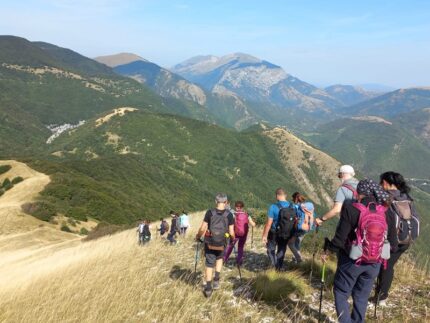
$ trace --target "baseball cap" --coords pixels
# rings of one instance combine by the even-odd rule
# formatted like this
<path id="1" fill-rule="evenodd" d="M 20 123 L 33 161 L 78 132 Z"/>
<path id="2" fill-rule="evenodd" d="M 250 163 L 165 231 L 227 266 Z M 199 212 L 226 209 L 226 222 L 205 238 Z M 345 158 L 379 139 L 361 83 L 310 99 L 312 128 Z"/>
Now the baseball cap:
<path id="1" fill-rule="evenodd" d="M 347 174 L 351 174 L 353 177 L 355 174 L 355 172 L 353 167 L 349 165 L 342 165 L 339 170 L 339 173 Z"/>

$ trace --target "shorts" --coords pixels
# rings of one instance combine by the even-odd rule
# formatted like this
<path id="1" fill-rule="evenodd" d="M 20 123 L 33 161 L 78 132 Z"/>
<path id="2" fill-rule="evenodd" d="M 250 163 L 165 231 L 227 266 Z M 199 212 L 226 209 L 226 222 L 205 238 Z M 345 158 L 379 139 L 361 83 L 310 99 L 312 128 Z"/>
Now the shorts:
<path id="1" fill-rule="evenodd" d="M 215 266 L 216 261 L 223 258 L 224 252 L 225 251 L 218 250 L 214 250 L 208 249 L 207 244 L 205 244 L 205 260 L 206 258 L 205 264 L 207 268 L 214 268 Z"/>

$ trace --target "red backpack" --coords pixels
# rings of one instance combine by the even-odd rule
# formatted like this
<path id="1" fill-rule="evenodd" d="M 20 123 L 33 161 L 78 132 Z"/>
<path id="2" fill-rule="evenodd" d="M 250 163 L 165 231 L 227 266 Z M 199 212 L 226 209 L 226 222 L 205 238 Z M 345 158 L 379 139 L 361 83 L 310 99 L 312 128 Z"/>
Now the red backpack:
<path id="1" fill-rule="evenodd" d="M 389 259 L 390 253 L 389 255 L 390 246 L 387 240 L 387 230 L 388 228 L 385 213 L 388 209 L 384 206 L 371 203 L 367 206 L 360 203 L 353 203 L 353 206 L 360 211 L 358 226 L 356 230 L 356 239 L 352 244 L 350 256 L 354 261 L 355 259 L 358 266 L 362 263 L 382 263 L 386 268 L 386 260 Z"/>
<path id="2" fill-rule="evenodd" d="M 242 211 L 235 213 L 235 223 L 234 228 L 236 237 L 241 237 L 246 236 L 248 232 L 249 226 L 248 214 Z"/>

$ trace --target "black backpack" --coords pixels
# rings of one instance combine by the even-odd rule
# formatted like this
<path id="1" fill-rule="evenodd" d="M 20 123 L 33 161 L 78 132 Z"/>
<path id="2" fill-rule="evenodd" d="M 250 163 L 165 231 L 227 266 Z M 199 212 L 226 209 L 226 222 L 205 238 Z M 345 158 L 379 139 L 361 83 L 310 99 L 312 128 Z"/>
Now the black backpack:
<path id="1" fill-rule="evenodd" d="M 151 237 L 151 233 L 149 227 L 149 225 L 145 224 L 143 228 L 142 236 L 143 235 L 145 237 L 149 237 L 149 238 Z"/>
<path id="2" fill-rule="evenodd" d="M 283 207 L 280 202 L 277 205 L 279 208 L 278 222 L 276 232 L 276 237 L 287 240 L 291 238 L 293 233 L 296 221 L 296 210 L 291 202 L 288 207 Z"/>
<path id="3" fill-rule="evenodd" d="M 224 250 L 226 243 L 226 233 L 228 233 L 228 219 L 229 211 L 225 210 L 221 215 L 217 214 L 217 210 L 210 210 L 211 214 L 209 230 L 209 235 L 206 236 L 206 242 L 209 249 L 214 250 L 220 250 L 220 251 Z"/>
<path id="4" fill-rule="evenodd" d="M 408 200 L 398 201 L 394 200 L 391 205 L 392 209 L 396 215 L 396 224 L 398 239 L 399 244 L 409 244 L 415 240 L 419 235 L 419 227 L 420 225 L 418 217 L 412 205 L 412 201 Z"/>

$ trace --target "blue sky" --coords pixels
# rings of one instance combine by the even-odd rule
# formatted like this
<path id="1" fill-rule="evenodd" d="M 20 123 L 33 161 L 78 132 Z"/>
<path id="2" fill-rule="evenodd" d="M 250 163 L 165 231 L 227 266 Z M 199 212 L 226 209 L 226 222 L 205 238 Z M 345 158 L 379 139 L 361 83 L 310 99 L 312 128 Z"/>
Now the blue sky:
<path id="1" fill-rule="evenodd" d="M 73 49 L 89 57 L 120 52 L 133 52 L 166 67 L 171 66 L 195 55 L 206 54 L 222 55 L 234 52 L 245 52 L 282 66 L 288 72 L 306 81 L 319 85 L 327 85 L 335 83 L 355 84 L 366 83 L 381 83 L 395 87 L 430 86 L 430 1 L 362 0 L 358 1 L 304 0 L 291 1 L 193 0 L 88 0 L 36 0 L 8 1 L 0 0 L 0 34 L 13 34 L 33 40 L 42 40 Z"/>

